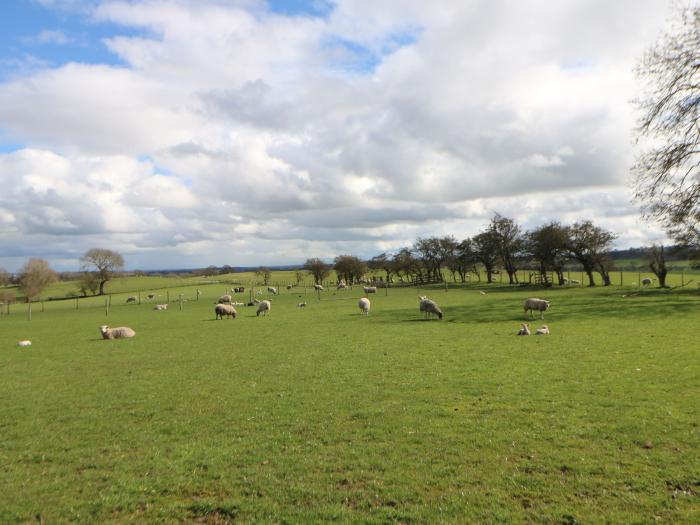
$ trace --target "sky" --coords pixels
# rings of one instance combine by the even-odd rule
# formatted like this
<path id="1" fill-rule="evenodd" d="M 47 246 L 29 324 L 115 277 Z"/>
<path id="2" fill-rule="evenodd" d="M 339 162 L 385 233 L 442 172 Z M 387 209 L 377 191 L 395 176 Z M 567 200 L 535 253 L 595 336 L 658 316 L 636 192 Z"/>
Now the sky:
<path id="1" fill-rule="evenodd" d="M 632 101 L 641 91 L 633 68 L 668 26 L 673 3 L 663 0 L 463 0 L 145 0 L 137 2 L 105 0 L 14 0 L 0 3 L 0 266 L 15 272 L 30 257 L 46 258 L 55 270 L 78 270 L 81 255 L 94 246 L 121 252 L 129 269 L 150 269 L 297 264 L 313 256 L 328 260 L 342 253 L 368 257 L 411 245 L 418 237 L 452 235 L 461 240 L 479 233 L 496 213 L 515 219 L 526 231 L 556 219 L 566 224 L 588 219 L 616 233 L 619 248 L 666 241 L 661 228 L 643 221 L 632 197 L 630 168 L 635 158 L 634 129 L 639 116 Z"/>

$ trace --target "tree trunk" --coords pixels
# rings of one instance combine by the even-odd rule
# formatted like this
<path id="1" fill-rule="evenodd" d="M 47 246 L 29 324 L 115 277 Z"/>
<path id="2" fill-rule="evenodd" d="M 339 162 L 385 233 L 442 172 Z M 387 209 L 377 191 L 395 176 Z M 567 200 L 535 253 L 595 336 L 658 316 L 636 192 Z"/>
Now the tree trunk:
<path id="1" fill-rule="evenodd" d="M 595 286 L 595 282 L 592 269 L 585 269 L 585 272 L 588 277 L 589 281 L 589 287 L 593 287 Z"/>
<path id="2" fill-rule="evenodd" d="M 105 280 L 101 280 L 100 283 L 99 291 L 99 295 L 104 295 L 104 288 L 105 284 L 109 281 Z"/>

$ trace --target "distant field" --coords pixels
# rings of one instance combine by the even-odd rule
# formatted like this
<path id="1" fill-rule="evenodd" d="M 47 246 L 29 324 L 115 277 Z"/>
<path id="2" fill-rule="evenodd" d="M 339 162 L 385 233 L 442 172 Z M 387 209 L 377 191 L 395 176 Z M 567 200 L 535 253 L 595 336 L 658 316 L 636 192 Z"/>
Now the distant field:
<path id="1" fill-rule="evenodd" d="M 698 354 L 700 295 L 695 284 L 675 290 L 570 287 L 543 289 L 478 285 L 422 289 L 394 289 L 371 296 L 372 314 L 362 317 L 356 305 L 361 289 L 315 294 L 301 287 L 274 297 L 271 315 L 257 319 L 254 307 L 239 307 L 239 319 L 214 321 L 213 301 L 223 290 L 220 284 L 144 278 L 123 280 L 106 317 L 103 298 L 48 302 L 27 321 L 25 304 L 14 305 L 11 315 L 0 316 L 0 523 L 412 523 L 644 523 L 697 524 L 700 520 L 700 360 Z M 524 319 L 521 303 L 528 296 L 547 296 L 553 303 L 546 317 L 552 336 L 514 337 Z M 148 303 L 126 305 L 125 298 L 135 290 L 158 290 L 157 282 L 183 285 L 157 292 L 171 294 L 170 310 L 156 313 Z M 446 312 L 443 321 L 423 321 L 417 307 L 417 294 L 435 298 Z M 104 323 L 131 326 L 138 333 L 133 340 L 102 341 L 97 327 Z M 32 339 L 32 347 L 15 346 L 19 339 Z M 200 301 L 194 300 L 197 287 L 204 292 Z M 189 301 L 174 303 L 181 293 Z"/>

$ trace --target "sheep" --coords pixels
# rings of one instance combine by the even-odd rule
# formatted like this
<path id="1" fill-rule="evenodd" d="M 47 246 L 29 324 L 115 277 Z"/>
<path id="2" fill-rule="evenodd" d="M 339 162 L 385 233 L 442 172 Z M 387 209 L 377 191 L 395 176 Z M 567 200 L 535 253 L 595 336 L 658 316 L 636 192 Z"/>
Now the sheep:
<path id="1" fill-rule="evenodd" d="M 314 287 L 315 290 L 320 291 L 324 291 L 325 289 L 322 285 L 318 284 L 315 284 Z"/>
<path id="2" fill-rule="evenodd" d="M 484 291 L 479 291 L 479 294 L 482 295 L 486 295 L 486 292 Z"/>
<path id="3" fill-rule="evenodd" d="M 544 319 L 543 314 L 550 306 L 550 301 L 545 300 L 536 298 L 527 298 L 524 303 L 524 309 L 525 313 L 530 312 L 530 316 L 533 317 L 533 310 L 540 311 L 541 315 L 541 319 Z"/>
<path id="4" fill-rule="evenodd" d="M 236 318 L 238 314 L 234 307 L 229 304 L 217 304 L 214 309 L 215 313 L 215 319 L 222 319 L 226 316 Z"/>
<path id="5" fill-rule="evenodd" d="M 375 286 L 363 286 L 363 289 L 366 294 L 376 293 L 377 291 L 377 287 Z"/>
<path id="6" fill-rule="evenodd" d="M 225 294 L 218 298 L 217 303 L 218 304 L 227 303 L 231 303 L 231 295 L 227 294 Z"/>
<path id="7" fill-rule="evenodd" d="M 298 303 L 297 306 L 299 308 L 304 308 L 308 305 L 307 304 L 306 302 L 300 302 L 302 303 Z"/>
<path id="8" fill-rule="evenodd" d="M 256 314 L 256 316 L 260 316 L 261 312 L 264 317 L 271 309 L 271 302 L 268 300 L 264 300 L 259 303 L 258 308 Z"/>
<path id="9" fill-rule="evenodd" d="M 156 304 L 153 309 L 157 311 L 161 311 L 169 309 L 168 308 L 168 304 Z"/>
<path id="10" fill-rule="evenodd" d="M 235 287 L 230 291 L 233 293 L 244 293 L 245 288 L 243 287 Z"/>
<path id="11" fill-rule="evenodd" d="M 151 293 L 147 295 L 147 299 L 150 300 L 151 300 L 155 299 L 156 295 L 152 293 Z"/>
<path id="12" fill-rule="evenodd" d="M 138 300 L 136 296 L 130 296 L 126 298 L 126 303 L 130 303 L 135 302 Z"/>
<path id="13" fill-rule="evenodd" d="M 267 289 L 268 292 L 274 294 L 272 295 L 277 295 L 278 293 L 277 289 L 276 287 L 268 286 Z"/>
<path id="14" fill-rule="evenodd" d="M 549 335 L 550 333 L 548 326 L 549 325 L 542 325 L 542 327 L 538 328 L 535 333 L 535 335 Z"/>
<path id="15" fill-rule="evenodd" d="M 425 313 L 425 318 L 427 319 L 433 314 L 437 315 L 439 319 L 442 319 L 443 313 L 437 304 L 433 301 L 424 296 L 420 296 L 419 299 L 420 300 L 419 307 L 420 312 Z"/>
<path id="16" fill-rule="evenodd" d="M 358 306 L 360 310 L 362 315 L 368 315 L 370 310 L 371 306 L 370 300 L 367 298 L 361 298 L 358 303 Z"/>
<path id="17" fill-rule="evenodd" d="M 569 282 L 570 282 L 568 278 L 564 277 L 563 277 L 561 281 L 563 285 L 564 284 L 569 284 Z"/>
<path id="18" fill-rule="evenodd" d="M 23 347 L 31 346 L 32 344 L 31 340 L 22 340 L 17 342 L 18 346 Z"/>
<path id="19" fill-rule="evenodd" d="M 580 280 L 572 279 L 568 282 L 570 282 L 570 284 L 573 284 L 577 285 L 581 284 Z"/>
<path id="20" fill-rule="evenodd" d="M 287 290 L 291 290 L 293 287 L 293 285 L 291 284 L 287 284 L 286 287 Z"/>
<path id="21" fill-rule="evenodd" d="M 337 285 L 337 290 L 342 290 L 347 288 L 346 284 L 343 282 L 339 282 Z"/>
<path id="22" fill-rule="evenodd" d="M 527 336 L 531 335 L 531 333 L 529 329 L 529 325 L 526 323 L 522 323 L 520 329 L 517 334 L 519 336 Z"/>
<path id="23" fill-rule="evenodd" d="M 110 339 L 130 338 L 135 336 L 135 331 L 128 327 L 118 327 L 112 328 L 107 325 L 103 325 L 100 327 L 100 331 L 104 339 Z"/>
<path id="24" fill-rule="evenodd" d="M 649 278 L 644 278 L 641 280 L 641 284 L 646 287 L 651 285 L 654 280 L 655 282 L 655 279 Z"/>

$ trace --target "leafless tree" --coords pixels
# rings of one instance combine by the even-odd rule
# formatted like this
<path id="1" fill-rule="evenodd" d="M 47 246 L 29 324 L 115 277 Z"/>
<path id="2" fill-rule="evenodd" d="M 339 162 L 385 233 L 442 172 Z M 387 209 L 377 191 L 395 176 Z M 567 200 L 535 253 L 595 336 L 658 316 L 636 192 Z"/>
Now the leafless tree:
<path id="1" fill-rule="evenodd" d="M 57 274 L 50 268 L 49 264 L 46 260 L 38 258 L 30 258 L 20 271 L 20 288 L 24 294 L 28 302 L 40 294 L 48 285 L 57 280 Z"/>
<path id="2" fill-rule="evenodd" d="M 6 269 L 2 268 L 0 268 L 0 286 L 6 286 L 10 281 L 10 274 Z"/>
<path id="3" fill-rule="evenodd" d="M 304 265 L 304 269 L 308 271 L 314 278 L 315 284 L 322 284 L 323 279 L 329 275 L 330 271 L 330 266 L 321 260 L 317 258 L 311 258 L 306 261 Z"/>
<path id="4" fill-rule="evenodd" d="M 261 266 L 255 270 L 255 274 L 257 277 L 261 277 L 263 280 L 264 285 L 267 286 L 269 281 L 271 277 L 271 269 L 265 266 Z"/>
<path id="5" fill-rule="evenodd" d="M 596 271 L 601 274 L 605 286 L 610 286 L 610 276 L 611 262 L 607 254 L 616 235 L 595 225 L 590 221 L 582 221 L 566 227 L 567 239 L 567 252 L 570 257 L 580 263 L 588 277 L 590 286 L 596 286 L 592 272 Z"/>
<path id="6" fill-rule="evenodd" d="M 525 242 L 520 226 L 512 219 L 496 214 L 491 220 L 489 228 L 497 240 L 496 247 L 499 258 L 508 274 L 510 284 L 514 284 L 518 282 L 517 275 L 517 262 L 522 258 Z"/>
<path id="7" fill-rule="evenodd" d="M 485 231 L 478 234 L 472 238 L 472 247 L 475 257 L 484 267 L 487 277 L 487 282 L 492 284 L 494 271 L 499 258 L 498 252 L 499 242 L 498 235 L 490 228 Z"/>
<path id="8" fill-rule="evenodd" d="M 108 249 L 94 248 L 87 251 L 81 259 L 84 271 L 96 270 L 96 278 L 99 282 L 99 295 L 104 295 L 104 286 L 109 281 L 124 267 L 124 261 L 122 256 L 118 253 Z"/>
<path id="9" fill-rule="evenodd" d="M 637 68 L 638 76 L 643 84 L 643 94 L 636 103 L 642 114 L 638 130 L 638 142 L 646 141 L 633 169 L 636 176 L 635 197 L 643 205 L 647 217 L 658 220 L 677 241 L 696 247 L 700 246 L 700 6 L 680 8 L 678 19 L 672 29 L 662 37 L 658 43 L 649 49 L 640 61 Z"/>
<path id="10" fill-rule="evenodd" d="M 367 264 L 362 261 L 357 257 L 348 255 L 342 255 L 336 257 L 334 261 L 334 268 L 339 278 L 344 279 L 347 284 L 351 285 L 361 278 L 368 270 Z"/>
<path id="11" fill-rule="evenodd" d="M 567 243 L 567 234 L 566 229 L 557 222 L 552 222 L 528 232 L 527 236 L 526 249 L 528 256 L 537 263 L 539 272 L 544 281 L 548 271 L 553 271 L 557 274 L 559 285 L 564 285 L 564 279 L 563 271 L 566 260 L 565 256 Z"/>
<path id="12" fill-rule="evenodd" d="M 668 271 L 665 258 L 663 245 L 652 245 L 649 250 L 648 254 L 649 260 L 649 268 L 657 278 L 659 283 L 659 287 L 666 288 L 666 278 Z"/>

